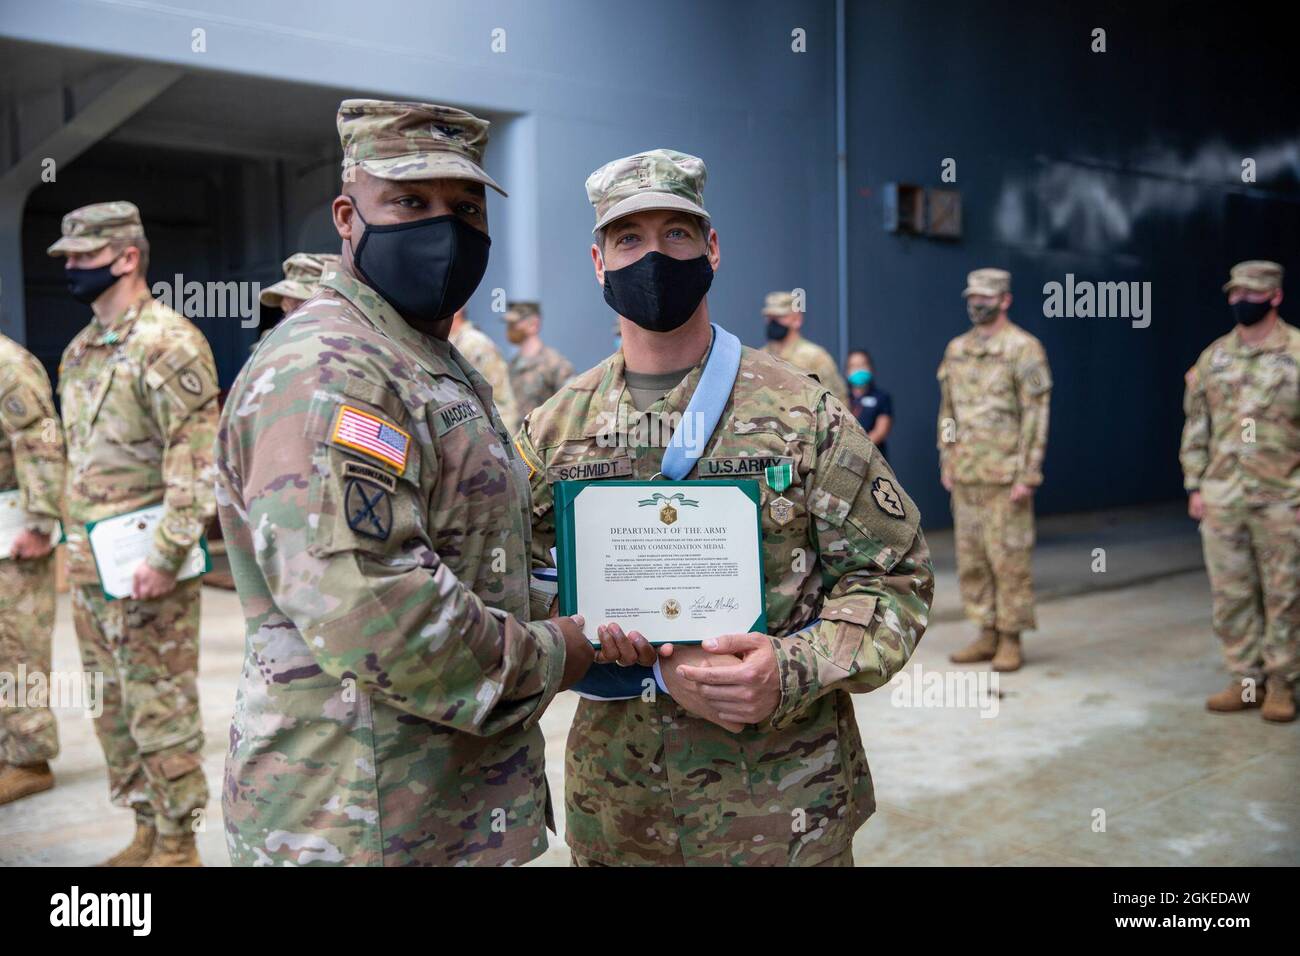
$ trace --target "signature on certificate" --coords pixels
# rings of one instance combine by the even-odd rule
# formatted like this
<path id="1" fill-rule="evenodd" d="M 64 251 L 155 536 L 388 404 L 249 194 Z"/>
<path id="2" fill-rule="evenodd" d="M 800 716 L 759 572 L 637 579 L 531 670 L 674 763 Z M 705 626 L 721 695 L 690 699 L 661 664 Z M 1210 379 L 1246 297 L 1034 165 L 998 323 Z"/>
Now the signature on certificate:
<path id="1" fill-rule="evenodd" d="M 733 596 L 727 596 L 708 598 L 702 596 L 694 599 L 691 606 L 691 610 L 697 612 L 712 612 L 720 610 L 735 610 L 739 608 L 739 600 Z"/>

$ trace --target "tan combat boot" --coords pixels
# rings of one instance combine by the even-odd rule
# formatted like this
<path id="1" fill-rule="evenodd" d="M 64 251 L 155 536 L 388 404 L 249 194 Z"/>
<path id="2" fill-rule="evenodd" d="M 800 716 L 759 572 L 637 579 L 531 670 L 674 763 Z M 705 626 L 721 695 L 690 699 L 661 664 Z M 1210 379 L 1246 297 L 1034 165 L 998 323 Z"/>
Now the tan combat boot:
<path id="1" fill-rule="evenodd" d="M 155 844 L 157 832 L 154 826 L 137 820 L 135 835 L 131 843 L 122 851 L 96 866 L 103 867 L 132 867 L 143 866 L 150 857 Z"/>
<path id="2" fill-rule="evenodd" d="M 1236 712 L 1258 707 L 1262 704 L 1257 698 L 1249 700 L 1244 700 L 1244 685 L 1240 679 L 1234 679 L 1226 689 L 1210 696 L 1206 701 L 1207 710 L 1220 713 Z"/>
<path id="3" fill-rule="evenodd" d="M 1296 706 L 1292 686 L 1283 677 L 1271 676 L 1266 679 L 1265 695 L 1261 713 L 1263 719 L 1275 722 L 1290 722 L 1296 719 Z"/>
<path id="4" fill-rule="evenodd" d="M 997 631 L 991 628 L 983 628 L 975 641 L 950 655 L 949 660 L 954 663 L 964 664 L 986 661 L 993 658 L 997 647 Z"/>
<path id="5" fill-rule="evenodd" d="M 999 633 L 998 638 L 997 650 L 992 660 L 992 670 L 1000 672 L 1011 672 L 1019 670 L 1022 665 L 1022 657 L 1019 633 Z"/>
<path id="6" fill-rule="evenodd" d="M 149 859 L 143 865 L 147 867 L 202 867 L 193 832 L 183 832 L 179 834 L 160 834 Z"/>
<path id="7" fill-rule="evenodd" d="M 31 795 L 51 789 L 54 785 L 54 778 L 47 762 L 43 761 L 37 764 L 23 766 L 7 764 L 0 765 L 0 806 Z"/>

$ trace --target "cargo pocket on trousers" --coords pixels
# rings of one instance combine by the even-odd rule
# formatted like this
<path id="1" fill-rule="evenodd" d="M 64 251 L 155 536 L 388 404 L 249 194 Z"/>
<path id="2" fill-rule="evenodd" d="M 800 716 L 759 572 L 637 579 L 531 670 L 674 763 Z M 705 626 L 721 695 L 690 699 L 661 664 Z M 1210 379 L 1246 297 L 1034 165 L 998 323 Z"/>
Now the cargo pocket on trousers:
<path id="1" fill-rule="evenodd" d="M 1016 551 L 1032 549 L 1036 539 L 1032 498 L 1009 505 L 1003 536 L 1004 545 L 1010 550 Z"/>

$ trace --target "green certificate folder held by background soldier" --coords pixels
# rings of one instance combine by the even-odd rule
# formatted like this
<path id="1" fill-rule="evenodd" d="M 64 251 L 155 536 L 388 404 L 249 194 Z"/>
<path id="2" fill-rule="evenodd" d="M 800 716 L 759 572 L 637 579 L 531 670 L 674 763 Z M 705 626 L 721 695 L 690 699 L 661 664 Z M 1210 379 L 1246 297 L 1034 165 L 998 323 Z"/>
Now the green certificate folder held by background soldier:
<path id="1" fill-rule="evenodd" d="M 568 481 L 554 484 L 561 614 L 583 614 L 588 638 L 595 643 L 598 624 L 617 623 L 627 632 L 640 631 L 651 644 L 695 644 L 719 634 L 766 631 L 759 486 L 754 480 L 646 481 Z"/>
<path id="2" fill-rule="evenodd" d="M 153 541 L 156 527 L 163 514 L 164 505 L 159 504 L 87 524 L 87 533 L 92 554 L 99 573 L 105 597 L 110 600 L 131 597 L 134 571 L 146 559 Z M 201 537 L 187 555 L 176 575 L 176 581 L 190 580 L 210 570 L 211 563 L 205 538 Z"/>

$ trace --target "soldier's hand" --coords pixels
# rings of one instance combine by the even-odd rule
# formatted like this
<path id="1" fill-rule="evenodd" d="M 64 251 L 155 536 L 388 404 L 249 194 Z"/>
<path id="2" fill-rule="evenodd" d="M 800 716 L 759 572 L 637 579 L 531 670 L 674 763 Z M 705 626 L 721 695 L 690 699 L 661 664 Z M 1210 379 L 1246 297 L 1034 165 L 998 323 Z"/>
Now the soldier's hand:
<path id="1" fill-rule="evenodd" d="M 164 596 L 174 588 L 176 583 L 176 576 L 153 568 L 143 561 L 137 568 L 133 575 L 132 598 L 136 600 L 148 600 Z"/>
<path id="2" fill-rule="evenodd" d="M 710 667 L 682 666 L 682 676 L 699 684 L 701 696 L 714 707 L 723 720 L 746 724 L 759 723 L 769 718 L 780 703 L 781 690 L 776 655 L 769 637 L 762 633 L 752 632 L 747 634 L 735 634 L 706 639 L 702 645 L 704 650 L 713 653 L 740 655 L 741 663 Z"/>
<path id="3" fill-rule="evenodd" d="M 734 655 L 708 652 L 696 646 L 684 645 L 676 648 L 671 643 L 660 646 L 660 674 L 670 696 L 690 714 L 712 722 L 732 733 L 737 733 L 744 729 L 743 723 L 725 720 L 719 714 L 716 708 L 701 695 L 699 684 L 684 677 L 680 671 L 683 664 L 703 668 L 741 663 L 741 658 Z"/>
<path id="4" fill-rule="evenodd" d="M 1012 488 L 1010 494 L 1010 499 L 1013 504 L 1018 504 L 1031 498 L 1034 491 L 1033 487 L 1020 483 L 1016 483 Z"/>
<path id="5" fill-rule="evenodd" d="M 598 636 L 601 645 L 595 656 L 596 663 L 616 663 L 624 667 L 639 663 L 646 667 L 653 664 L 657 656 L 654 648 L 637 630 L 626 634 L 617 623 L 598 626 Z"/>
<path id="6" fill-rule="evenodd" d="M 560 689 L 565 690 L 577 683 L 585 676 L 594 659 L 594 649 L 583 633 L 585 621 L 582 615 L 556 617 L 554 620 L 561 630 L 565 645 L 565 656 L 563 673 Z"/>
<path id="7" fill-rule="evenodd" d="M 1193 520 L 1200 521 L 1204 518 L 1204 506 L 1202 497 L 1200 491 L 1194 491 L 1189 495 L 1188 502 L 1188 514 Z"/>
<path id="8" fill-rule="evenodd" d="M 14 541 L 11 551 L 11 557 L 18 560 L 28 560 L 41 558 L 49 554 L 53 547 L 49 533 L 43 534 L 27 527 L 19 532 Z"/>

